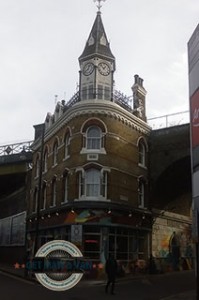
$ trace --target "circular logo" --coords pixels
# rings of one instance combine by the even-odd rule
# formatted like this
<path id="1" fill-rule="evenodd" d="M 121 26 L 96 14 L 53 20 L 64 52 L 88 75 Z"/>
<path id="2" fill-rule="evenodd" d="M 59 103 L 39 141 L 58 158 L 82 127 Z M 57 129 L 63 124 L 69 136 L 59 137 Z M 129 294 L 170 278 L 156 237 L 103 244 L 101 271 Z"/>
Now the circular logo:
<path id="1" fill-rule="evenodd" d="M 73 288 L 81 279 L 83 275 L 82 273 L 73 273 L 66 271 L 51 273 L 35 273 L 37 280 L 45 287 L 51 290 L 58 291 L 64 291 Z M 54 240 L 47 243 L 40 247 L 35 256 L 35 257 L 46 258 L 50 259 L 51 257 L 59 259 L 61 258 L 64 259 L 72 258 L 83 257 L 81 252 L 75 245 L 70 242 L 62 240 Z"/>

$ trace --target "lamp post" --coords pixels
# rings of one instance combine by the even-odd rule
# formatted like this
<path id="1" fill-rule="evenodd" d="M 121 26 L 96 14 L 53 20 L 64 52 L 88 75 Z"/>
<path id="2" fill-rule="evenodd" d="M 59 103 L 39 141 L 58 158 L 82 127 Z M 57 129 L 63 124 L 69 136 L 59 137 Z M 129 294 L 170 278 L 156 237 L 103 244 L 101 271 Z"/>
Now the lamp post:
<path id="1" fill-rule="evenodd" d="M 35 242 L 34 253 L 36 253 L 38 249 L 39 235 L 39 231 L 40 213 L 40 206 L 42 194 L 42 180 L 43 164 L 43 160 L 44 144 L 45 126 L 45 125 L 43 122 L 41 125 L 40 123 L 41 129 L 41 135 L 40 156 L 39 173 L 38 191 L 37 204 L 36 220 L 35 235 Z"/>

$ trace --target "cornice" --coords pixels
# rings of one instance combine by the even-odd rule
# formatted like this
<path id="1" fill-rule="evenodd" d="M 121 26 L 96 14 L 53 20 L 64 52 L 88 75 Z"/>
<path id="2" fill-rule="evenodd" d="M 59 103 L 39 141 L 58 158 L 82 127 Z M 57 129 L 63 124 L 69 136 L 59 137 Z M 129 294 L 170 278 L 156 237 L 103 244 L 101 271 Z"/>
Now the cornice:
<path id="1" fill-rule="evenodd" d="M 148 124 L 131 113 L 126 110 L 115 103 L 110 101 L 100 100 L 85 100 L 79 102 L 75 104 L 66 111 L 64 113 L 55 123 L 51 125 L 51 127 L 46 130 L 45 135 L 45 142 L 55 135 L 60 129 L 73 119 L 77 118 L 77 117 L 86 115 L 87 116 L 103 116 L 111 118 L 123 123 L 123 124 L 148 136 L 152 128 Z M 40 144 L 40 140 L 33 142 L 33 149 L 36 151 Z"/>

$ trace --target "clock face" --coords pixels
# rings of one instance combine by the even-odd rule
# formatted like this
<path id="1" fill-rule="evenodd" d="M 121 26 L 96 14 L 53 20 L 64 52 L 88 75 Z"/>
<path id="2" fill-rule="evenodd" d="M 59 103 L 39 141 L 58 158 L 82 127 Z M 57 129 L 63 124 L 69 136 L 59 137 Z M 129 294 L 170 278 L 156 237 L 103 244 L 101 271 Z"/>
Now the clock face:
<path id="1" fill-rule="evenodd" d="M 86 76 L 90 75 L 93 71 L 94 69 L 94 64 L 92 63 L 88 63 L 84 65 L 86 66 L 83 67 L 83 74 Z"/>
<path id="2" fill-rule="evenodd" d="M 108 64 L 104 63 L 99 63 L 98 68 L 99 71 L 101 75 L 102 75 L 106 76 L 110 74 L 110 68 Z"/>

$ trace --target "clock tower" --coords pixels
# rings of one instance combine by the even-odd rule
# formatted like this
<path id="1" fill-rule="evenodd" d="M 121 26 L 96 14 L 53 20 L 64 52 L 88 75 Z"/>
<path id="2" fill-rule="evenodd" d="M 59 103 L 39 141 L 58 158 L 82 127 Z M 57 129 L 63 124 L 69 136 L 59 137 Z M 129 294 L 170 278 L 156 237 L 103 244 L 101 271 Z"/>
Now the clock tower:
<path id="1" fill-rule="evenodd" d="M 98 12 L 89 36 L 82 54 L 79 58 L 80 70 L 80 77 L 79 81 L 80 93 L 80 100 L 107 100 L 112 101 L 113 89 L 113 77 L 115 69 L 115 58 L 111 52 L 110 47 L 104 28 L 102 21 L 100 9 L 101 6 L 98 6 Z"/>

